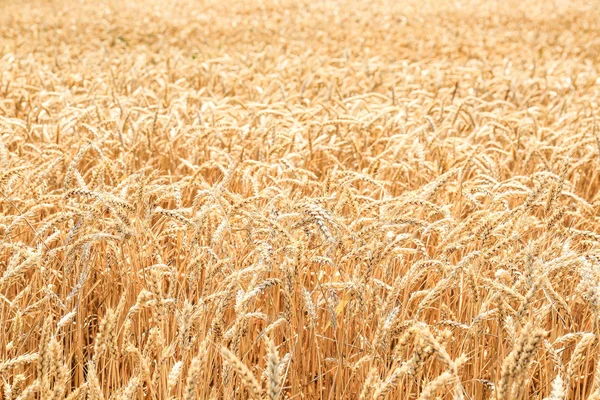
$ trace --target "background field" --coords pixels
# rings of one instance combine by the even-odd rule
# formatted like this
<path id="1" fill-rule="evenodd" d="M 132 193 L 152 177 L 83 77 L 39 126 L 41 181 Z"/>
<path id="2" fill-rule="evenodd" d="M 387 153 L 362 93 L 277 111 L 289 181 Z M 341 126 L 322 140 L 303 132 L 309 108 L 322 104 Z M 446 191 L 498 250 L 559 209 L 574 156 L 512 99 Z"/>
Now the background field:
<path id="1" fill-rule="evenodd" d="M 600 73 L 600 3 L 560 1 L 252 1 L 248 0 L 14 1 L 0 2 L 0 381 L 3 399 L 243 399 L 247 398 L 290 399 L 600 399 Z"/>

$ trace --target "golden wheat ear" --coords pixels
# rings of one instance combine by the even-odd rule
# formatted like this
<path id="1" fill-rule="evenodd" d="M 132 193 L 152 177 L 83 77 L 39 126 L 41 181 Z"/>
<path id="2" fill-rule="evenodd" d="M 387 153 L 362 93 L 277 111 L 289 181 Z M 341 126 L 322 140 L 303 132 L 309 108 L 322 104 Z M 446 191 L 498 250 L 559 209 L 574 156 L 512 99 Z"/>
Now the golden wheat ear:
<path id="1" fill-rule="evenodd" d="M 169 399 L 442 399 L 573 400 L 600 399 L 600 142 L 599 119 L 600 11 L 597 1 L 375 0 L 129 0 L 0 0 L 0 399 Z"/>

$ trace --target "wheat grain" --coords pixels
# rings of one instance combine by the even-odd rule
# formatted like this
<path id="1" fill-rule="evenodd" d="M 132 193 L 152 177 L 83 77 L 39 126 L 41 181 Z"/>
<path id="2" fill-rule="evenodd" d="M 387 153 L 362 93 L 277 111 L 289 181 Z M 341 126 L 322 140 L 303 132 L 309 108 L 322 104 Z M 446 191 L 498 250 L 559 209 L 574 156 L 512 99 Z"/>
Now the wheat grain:
<path id="1" fill-rule="evenodd" d="M 558 2 L 465 0 L 458 4 L 430 0 L 260 1 L 133 0 L 128 3 L 55 0 L 49 2 L 4 0 L 0 20 L 0 282 L 0 370 L 3 398 L 157 398 L 373 398 L 570 399 L 599 398 L 600 254 L 600 178 L 597 86 L 599 11 L 592 2 Z"/>

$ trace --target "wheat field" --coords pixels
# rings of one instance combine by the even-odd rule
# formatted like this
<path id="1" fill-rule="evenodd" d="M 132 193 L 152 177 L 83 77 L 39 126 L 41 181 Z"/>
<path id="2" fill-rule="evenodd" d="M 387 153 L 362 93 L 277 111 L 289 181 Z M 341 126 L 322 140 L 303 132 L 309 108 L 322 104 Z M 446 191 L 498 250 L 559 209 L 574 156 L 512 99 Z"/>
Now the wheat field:
<path id="1" fill-rule="evenodd" d="M 600 5 L 598 1 L 188 0 L 28 0 L 0 2 L 0 375 L 1 399 L 494 399 L 600 400 Z"/>

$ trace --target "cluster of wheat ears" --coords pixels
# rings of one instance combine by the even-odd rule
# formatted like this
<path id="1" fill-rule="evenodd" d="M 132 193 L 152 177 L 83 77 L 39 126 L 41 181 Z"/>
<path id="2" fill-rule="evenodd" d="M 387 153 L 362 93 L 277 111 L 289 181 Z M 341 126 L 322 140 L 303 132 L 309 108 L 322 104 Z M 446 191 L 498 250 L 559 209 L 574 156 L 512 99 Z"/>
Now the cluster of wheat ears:
<path id="1" fill-rule="evenodd" d="M 466 1 L 253 0 L 5 1 L 0 6 L 0 377 L 1 399 L 495 399 L 600 399 L 600 11 L 597 2 Z"/>

